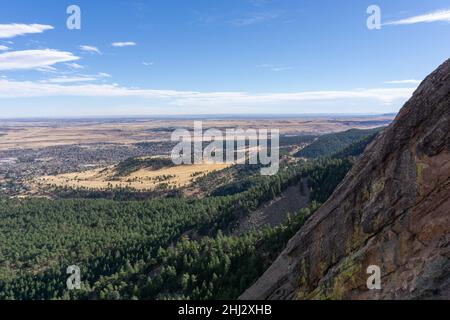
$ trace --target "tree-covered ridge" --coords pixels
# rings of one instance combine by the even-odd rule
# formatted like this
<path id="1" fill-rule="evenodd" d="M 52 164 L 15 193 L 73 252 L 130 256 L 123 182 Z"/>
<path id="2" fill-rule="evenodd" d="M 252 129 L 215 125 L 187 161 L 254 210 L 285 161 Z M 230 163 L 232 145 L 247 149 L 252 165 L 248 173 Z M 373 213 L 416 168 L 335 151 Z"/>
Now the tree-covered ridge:
<path id="1" fill-rule="evenodd" d="M 327 157 L 332 155 L 348 147 L 354 143 L 369 137 L 373 137 L 380 132 L 384 128 L 377 128 L 366 130 L 352 129 L 344 132 L 328 134 L 319 137 L 312 143 L 305 148 L 300 151 L 296 154 L 297 157 L 308 158 L 314 158 Z M 357 150 L 360 151 L 362 152 L 364 150 Z"/>
<path id="2" fill-rule="evenodd" d="M 220 231 L 215 238 L 204 237 L 199 241 L 194 241 L 184 238 L 174 246 L 166 249 L 160 249 L 154 259 L 149 263 L 134 266 L 99 281 L 87 290 L 79 292 L 79 297 L 93 299 L 195 299 L 235 299 L 262 274 L 273 261 L 289 240 L 318 206 L 315 202 L 310 208 L 303 209 L 296 215 L 287 219 L 283 225 L 275 228 L 266 228 L 259 232 L 253 232 L 241 237 L 234 237 L 224 236 Z"/>
<path id="3" fill-rule="evenodd" d="M 279 140 L 279 144 L 280 146 L 284 146 L 299 145 L 312 143 L 318 136 L 314 135 L 291 135 L 293 136 L 286 135 L 282 135 Z"/>
<path id="4" fill-rule="evenodd" d="M 174 166 L 174 164 L 170 158 L 164 158 L 158 157 L 156 158 L 129 158 L 119 163 L 115 168 L 115 175 L 118 177 L 127 176 L 141 169 L 148 169 L 157 170 L 168 167 Z"/>
<path id="5" fill-rule="evenodd" d="M 335 158 L 339 158 L 343 159 L 351 157 L 357 157 L 361 155 L 365 150 L 370 143 L 372 143 L 377 136 L 378 132 L 370 135 L 360 140 L 355 142 L 348 146 L 340 150 L 331 156 L 331 157 Z"/>
<path id="6" fill-rule="evenodd" d="M 23 199 L 0 199 L 0 299 L 36 299 L 75 298 L 171 298 L 178 297 L 204 299 L 224 297 L 230 298 L 235 297 L 261 274 L 291 236 L 287 230 L 294 232 L 310 213 L 306 212 L 295 216 L 284 226 L 239 238 L 224 236 L 230 232 L 238 218 L 244 216 L 266 201 L 273 199 L 289 186 L 296 184 L 304 178 L 309 178 L 313 199 L 326 199 L 342 179 L 352 164 L 346 159 L 322 159 L 283 167 L 277 175 L 269 177 L 254 175 L 248 177 L 248 184 L 237 192 L 222 196 L 212 196 L 201 199 L 166 198 L 143 201 L 123 201 L 75 199 L 71 200 Z M 66 268 L 70 265 L 79 265 L 82 271 L 83 291 L 68 292 L 66 288 Z M 217 246 L 225 248 L 222 254 L 208 255 Z M 220 268 L 231 263 L 227 273 L 219 275 Z M 184 248 L 196 248 L 193 253 Z"/>

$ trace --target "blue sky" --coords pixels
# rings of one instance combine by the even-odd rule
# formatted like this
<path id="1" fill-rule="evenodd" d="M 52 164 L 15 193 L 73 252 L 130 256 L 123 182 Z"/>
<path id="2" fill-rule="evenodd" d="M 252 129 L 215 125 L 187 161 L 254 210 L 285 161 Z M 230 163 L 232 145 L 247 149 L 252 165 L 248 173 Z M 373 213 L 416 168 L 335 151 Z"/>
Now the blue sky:
<path id="1" fill-rule="evenodd" d="M 391 0 L 387 1 L 247 0 L 186 0 L 118 1 L 92 0 L 86 1 L 17 0 L 0 3 L 0 117 L 127 115 L 271 113 L 385 113 L 398 111 L 424 77 L 450 56 L 450 1 Z M 383 27 L 379 30 L 369 30 L 366 25 L 368 6 L 374 4 L 381 8 Z M 70 4 L 81 7 L 81 30 L 68 30 L 66 9 Z"/>

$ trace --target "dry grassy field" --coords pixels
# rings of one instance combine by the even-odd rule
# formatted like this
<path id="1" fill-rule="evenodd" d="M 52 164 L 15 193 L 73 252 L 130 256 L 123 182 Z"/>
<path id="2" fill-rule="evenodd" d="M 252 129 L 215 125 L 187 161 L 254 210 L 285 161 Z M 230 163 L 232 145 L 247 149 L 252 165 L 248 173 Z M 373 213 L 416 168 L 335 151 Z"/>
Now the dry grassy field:
<path id="1" fill-rule="evenodd" d="M 33 184 L 36 186 L 54 185 L 62 187 L 97 189 L 118 188 L 129 188 L 137 190 L 153 190 L 162 184 L 165 184 L 170 187 L 183 187 L 188 185 L 196 178 L 214 171 L 227 168 L 230 165 L 224 164 L 201 164 L 197 165 L 182 165 L 155 170 L 148 169 L 144 168 L 123 177 L 115 177 L 115 166 L 90 170 L 82 172 L 78 172 L 58 175 L 54 176 L 45 176 L 34 179 Z"/>

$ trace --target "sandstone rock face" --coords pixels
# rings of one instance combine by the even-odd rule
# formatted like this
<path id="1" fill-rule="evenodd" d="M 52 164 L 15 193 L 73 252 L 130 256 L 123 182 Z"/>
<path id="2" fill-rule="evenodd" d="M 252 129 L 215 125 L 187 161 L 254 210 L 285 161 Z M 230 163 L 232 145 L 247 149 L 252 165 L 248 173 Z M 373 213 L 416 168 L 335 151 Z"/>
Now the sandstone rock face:
<path id="1" fill-rule="evenodd" d="M 429 76 L 425 80 L 402 109 L 393 124 L 380 134 L 367 149 L 341 184 L 330 198 L 292 239 L 279 257 L 260 279 L 242 295 L 242 299 L 450 299 L 450 59 Z M 369 290 L 366 283 L 369 276 L 366 268 L 375 264 L 381 268 L 381 290 Z"/>

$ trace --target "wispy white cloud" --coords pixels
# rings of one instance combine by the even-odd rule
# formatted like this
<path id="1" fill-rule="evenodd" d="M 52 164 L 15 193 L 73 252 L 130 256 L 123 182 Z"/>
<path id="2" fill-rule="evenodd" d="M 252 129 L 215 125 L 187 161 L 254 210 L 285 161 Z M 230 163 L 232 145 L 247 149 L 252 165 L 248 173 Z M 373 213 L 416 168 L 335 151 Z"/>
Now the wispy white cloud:
<path id="1" fill-rule="evenodd" d="M 59 72 L 56 67 L 50 66 L 44 66 L 40 67 L 37 67 L 36 70 L 44 73 L 57 73 Z"/>
<path id="2" fill-rule="evenodd" d="M 143 62 L 142 64 L 145 66 L 149 67 L 154 65 L 154 62 Z"/>
<path id="3" fill-rule="evenodd" d="M 421 15 L 419 15 L 403 19 L 392 21 L 390 21 L 386 23 L 383 24 L 386 25 L 408 25 L 421 23 L 444 22 L 450 22 L 450 9 L 444 9 L 446 10 L 441 10 Z"/>
<path id="4" fill-rule="evenodd" d="M 28 34 L 32 34 L 41 33 L 45 31 L 54 29 L 54 27 L 50 25 L 34 24 L 19 24 L 13 23 L 15 24 L 0 24 L 0 38 L 11 38 Z"/>
<path id="5" fill-rule="evenodd" d="M 85 75 L 65 76 L 61 76 L 42 81 L 44 83 L 54 83 L 58 84 L 71 83 L 90 82 L 95 81 L 102 79 L 111 77 L 111 75 L 106 73 L 99 73 L 96 75 Z"/>
<path id="6" fill-rule="evenodd" d="M 7 53 L 0 54 L 0 70 L 21 70 L 28 69 L 51 68 L 52 65 L 63 62 L 67 62 L 79 60 L 80 58 L 76 56 L 69 52 L 62 51 L 50 49 L 46 49 L 42 50 L 30 50 L 6 52 Z"/>
<path id="7" fill-rule="evenodd" d="M 81 45 L 79 46 L 80 50 L 91 53 L 95 53 L 100 55 L 102 54 L 100 50 L 97 47 L 88 45 Z"/>
<path id="8" fill-rule="evenodd" d="M 111 45 L 114 47 L 122 47 L 135 46 L 138 44 L 135 42 L 128 41 L 130 42 L 113 42 Z"/>
<path id="9" fill-rule="evenodd" d="M 66 63 L 65 65 L 70 68 L 73 69 L 84 69 L 84 66 L 81 65 L 76 63 Z"/>
<path id="10" fill-rule="evenodd" d="M 388 104 L 394 102 L 403 102 L 411 96 L 415 88 L 385 88 L 363 89 L 343 91 L 317 91 L 282 93 L 265 93 L 231 92 L 206 92 L 144 89 L 124 87 L 116 84 L 84 84 L 62 85 L 71 81 L 62 79 L 46 83 L 27 81 L 14 81 L 3 78 L 0 82 L 0 98 L 47 97 L 53 96 L 106 97 L 113 98 L 122 97 L 166 100 L 168 104 L 180 106 L 199 106 L 203 107 L 234 106 L 243 106 L 282 105 L 292 103 L 336 102 L 340 101 L 348 103 L 355 102 L 373 101 L 383 104 Z"/>
<path id="11" fill-rule="evenodd" d="M 104 72 L 100 72 L 99 74 L 98 72 L 98 77 L 101 77 L 106 78 L 113 77 L 109 74 Z"/>
<path id="12" fill-rule="evenodd" d="M 271 71 L 278 72 L 290 70 L 292 69 L 292 67 L 283 65 L 273 64 L 260 64 L 259 67 L 271 70 Z"/>
<path id="13" fill-rule="evenodd" d="M 202 25 L 208 25 L 218 20 L 218 17 L 215 15 L 210 13 L 206 13 L 195 10 L 193 10 L 193 14 L 195 15 L 195 22 Z"/>
<path id="14" fill-rule="evenodd" d="M 10 48 L 6 46 L 2 45 L 0 45 L 0 51 L 6 51 L 10 50 Z"/>
<path id="15" fill-rule="evenodd" d="M 98 80 L 98 79 L 94 77 L 82 76 L 77 76 L 71 77 L 65 76 L 62 76 L 53 78 L 43 81 L 43 82 L 48 83 L 70 83 L 85 82 L 89 82 L 93 81 Z"/>
<path id="16" fill-rule="evenodd" d="M 249 15 L 245 17 L 235 19 L 231 21 L 231 24 L 236 27 L 244 27 L 257 24 L 267 22 L 276 19 L 280 16 L 280 14 L 275 12 L 257 12 L 259 13 L 254 13 Z"/>
<path id="17" fill-rule="evenodd" d="M 175 103 L 178 105 L 208 105 L 213 106 L 218 104 L 225 105 L 248 105 L 269 104 L 274 105 L 288 103 L 337 101 L 361 101 L 365 99 L 377 101 L 381 103 L 388 103 L 409 98 L 412 94 L 415 88 L 398 88 L 394 89 L 378 88 L 373 89 L 364 89 L 344 91 L 315 91 L 287 93 L 273 93 L 253 94 L 238 92 L 230 92 L 207 94 L 200 94 L 193 97 L 187 97 L 183 99 L 178 99 Z"/>
<path id="18" fill-rule="evenodd" d="M 409 79 L 405 80 L 398 80 L 386 81 L 385 84 L 420 84 L 421 82 L 421 80 Z"/>

